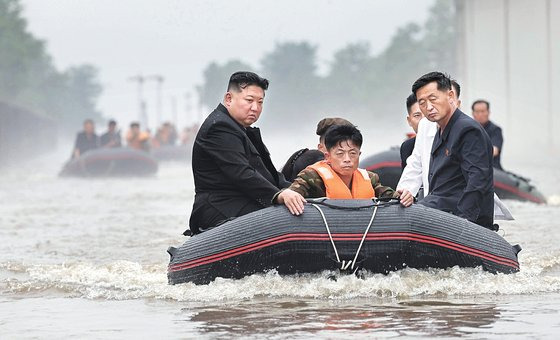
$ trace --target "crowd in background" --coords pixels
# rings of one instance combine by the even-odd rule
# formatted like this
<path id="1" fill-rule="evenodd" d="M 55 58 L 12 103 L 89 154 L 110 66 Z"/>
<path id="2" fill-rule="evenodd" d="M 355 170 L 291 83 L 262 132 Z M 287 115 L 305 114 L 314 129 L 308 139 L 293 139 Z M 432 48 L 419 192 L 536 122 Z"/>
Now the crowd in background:
<path id="1" fill-rule="evenodd" d="M 113 148 L 125 146 L 131 148 L 144 151 L 148 151 L 167 146 L 175 146 L 179 145 L 184 146 L 190 145 L 194 139 L 198 130 L 198 124 L 193 124 L 184 128 L 179 134 L 174 124 L 167 122 L 158 127 L 154 135 L 149 129 L 142 129 L 140 123 L 136 122 L 130 123 L 129 128 L 125 135 L 124 142 L 127 143 L 123 145 L 120 128 L 118 129 L 116 120 L 111 120 L 108 122 L 107 131 L 100 135 L 96 135 L 95 124 L 92 119 L 86 119 L 83 124 L 83 130 L 77 134 L 72 154 L 72 158 L 76 158 L 90 150 L 100 148 Z"/>

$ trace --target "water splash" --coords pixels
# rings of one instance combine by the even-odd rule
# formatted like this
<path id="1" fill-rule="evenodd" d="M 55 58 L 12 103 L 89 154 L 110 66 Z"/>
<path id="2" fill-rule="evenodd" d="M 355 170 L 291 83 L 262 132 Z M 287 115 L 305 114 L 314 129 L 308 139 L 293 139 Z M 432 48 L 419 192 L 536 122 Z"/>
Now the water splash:
<path id="1" fill-rule="evenodd" d="M 548 196 L 547 200 L 547 204 L 551 205 L 552 206 L 560 206 L 560 195 L 550 195 L 552 196 Z"/>
<path id="2" fill-rule="evenodd" d="M 522 263 L 522 271 L 515 274 L 490 274 L 479 268 L 460 268 L 420 270 L 406 269 L 387 274 L 389 275 L 365 273 L 361 279 L 355 276 L 339 275 L 333 281 L 331 272 L 291 276 L 281 276 L 273 271 L 262 274 L 257 274 L 238 280 L 220 278 L 207 285 L 184 284 L 172 286 L 167 284 L 166 269 L 164 265 L 144 265 L 128 261 L 118 261 L 101 265 L 95 265 L 88 263 L 36 264 L 8 263 L 0 264 L 0 269 L 19 274 L 0 281 L 4 291 L 11 293 L 37 292 L 55 290 L 64 295 L 94 299 L 118 300 L 151 298 L 156 299 L 168 299 L 180 301 L 218 301 L 251 299 L 258 296 L 330 299 L 348 299 L 370 297 L 389 298 L 471 296 L 486 294 L 498 295 L 533 294 L 560 292 L 560 252 L 526 257 Z"/>

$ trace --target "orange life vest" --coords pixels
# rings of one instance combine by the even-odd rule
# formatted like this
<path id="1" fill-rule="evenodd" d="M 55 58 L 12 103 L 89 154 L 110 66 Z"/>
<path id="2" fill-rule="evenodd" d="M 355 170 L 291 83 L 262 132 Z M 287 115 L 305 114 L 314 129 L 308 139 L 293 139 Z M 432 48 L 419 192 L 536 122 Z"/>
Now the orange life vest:
<path id="1" fill-rule="evenodd" d="M 375 197 L 375 192 L 371 183 L 370 177 L 365 169 L 358 169 L 354 171 L 352 178 L 352 186 L 351 191 L 347 186 L 333 169 L 324 161 L 320 161 L 310 166 L 313 169 L 319 174 L 322 179 L 326 189 L 326 194 L 327 198 L 338 199 L 369 199 Z"/>

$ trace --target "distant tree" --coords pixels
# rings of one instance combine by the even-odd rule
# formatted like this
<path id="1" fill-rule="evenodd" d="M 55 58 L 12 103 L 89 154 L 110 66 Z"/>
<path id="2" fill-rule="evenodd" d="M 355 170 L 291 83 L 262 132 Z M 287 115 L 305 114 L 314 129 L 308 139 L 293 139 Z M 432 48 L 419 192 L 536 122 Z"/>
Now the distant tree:
<path id="1" fill-rule="evenodd" d="M 412 83 L 421 75 L 434 70 L 444 71 L 452 75 L 456 74 L 456 50 L 455 7 L 453 1 L 437 0 L 432 7 L 427 21 L 423 26 L 413 23 L 408 24 L 398 29 L 385 50 L 375 57 L 369 65 L 368 71 L 364 73 L 369 93 L 362 102 L 368 110 L 368 115 L 375 118 L 374 122 L 393 125 L 403 121 L 405 111 L 404 102 L 411 90 Z M 357 111 L 364 112 L 363 108 Z"/>
<path id="2" fill-rule="evenodd" d="M 368 86 L 368 94 L 362 103 L 369 107 L 369 114 L 375 117 L 377 122 L 381 121 L 390 123 L 402 121 L 404 109 L 404 101 L 409 94 L 411 85 L 426 66 L 427 62 L 427 55 L 422 46 L 421 27 L 416 24 L 409 24 L 398 29 L 385 50 L 373 59 L 369 69 L 364 73 Z"/>
<path id="3" fill-rule="evenodd" d="M 270 80 L 270 86 L 265 103 L 266 114 L 260 122 L 277 127 L 279 123 L 287 125 L 296 124 L 310 124 L 327 115 L 339 115 L 347 118 L 364 121 L 376 129 L 396 124 L 404 125 L 405 101 L 411 90 L 412 83 L 424 73 L 435 70 L 440 70 L 454 75 L 456 71 L 456 50 L 455 1 L 436 0 L 424 25 L 413 23 L 406 24 L 397 30 L 384 50 L 376 56 L 371 55 L 369 45 L 363 42 L 350 44 L 335 53 L 327 75 L 320 77 L 317 73 L 317 47 L 305 42 L 285 42 L 276 44 L 273 50 L 265 54 L 261 60 L 260 74 Z M 232 61 L 223 66 L 213 63 L 206 68 L 204 74 L 204 83 L 199 88 L 199 94 L 203 103 L 208 106 L 215 105 L 216 100 L 220 100 L 224 90 L 224 80 L 236 67 L 227 68 L 230 63 L 240 69 L 237 61 Z"/>
<path id="4" fill-rule="evenodd" d="M 455 1 L 437 0 L 430 10 L 430 14 L 424 27 L 423 44 L 429 61 L 430 61 L 432 69 L 442 70 L 448 72 L 452 75 L 457 72 L 457 54 L 456 42 L 457 33 L 456 6 Z"/>
<path id="5" fill-rule="evenodd" d="M 203 84 L 196 87 L 196 89 L 202 105 L 206 106 L 207 109 L 213 109 L 217 104 L 223 100 L 223 97 L 226 92 L 229 78 L 236 71 L 255 71 L 252 67 L 238 60 L 233 60 L 221 65 L 215 62 L 213 62 L 206 67 L 203 72 Z"/>
<path id="6" fill-rule="evenodd" d="M 12 99 L 28 85 L 30 79 L 33 75 L 34 68 L 49 66 L 50 61 L 46 55 L 43 42 L 35 38 L 26 31 L 27 27 L 27 23 L 25 19 L 21 17 L 21 6 L 17 0 L 0 0 L 0 96 L 4 99 Z"/>
<path id="7" fill-rule="evenodd" d="M 101 91 L 101 87 L 97 79 L 97 70 L 92 65 L 84 65 L 73 67 L 61 72 L 56 69 L 51 57 L 46 50 L 44 42 L 34 37 L 27 29 L 27 22 L 22 16 L 22 9 L 19 0 L 0 0 L 0 100 L 26 108 L 34 112 L 52 117 L 60 121 L 65 126 L 74 125 L 86 118 L 99 119 L 101 115 L 96 108 L 96 102 Z"/>
<path id="8" fill-rule="evenodd" d="M 302 115 L 309 118 L 320 115 L 316 107 L 319 78 L 316 73 L 317 69 L 316 58 L 316 47 L 306 42 L 287 42 L 277 44 L 273 50 L 265 55 L 261 61 L 261 72 L 263 76 L 270 80 L 270 90 L 267 94 L 266 105 L 267 112 L 271 112 L 267 117 L 267 122 L 274 123 L 279 121 L 286 122 L 296 119 L 301 119 Z"/>
<path id="9" fill-rule="evenodd" d="M 335 53 L 330 68 L 329 74 L 323 79 L 321 89 L 321 96 L 328 105 L 324 109 L 327 114 L 331 114 L 342 115 L 349 114 L 348 109 L 357 107 L 361 105 L 370 93 L 367 78 L 363 76 L 369 72 L 372 66 L 373 57 L 370 53 L 370 48 L 369 44 L 365 42 L 350 44 Z"/>
<path id="10" fill-rule="evenodd" d="M 102 89 L 97 80 L 98 72 L 96 68 L 90 65 L 83 65 L 76 67 L 72 67 L 64 72 L 65 88 L 65 95 L 67 99 L 67 103 L 63 105 L 59 114 L 64 121 L 74 126 L 81 121 L 83 117 L 99 117 L 100 113 L 96 108 L 96 103 L 98 98 L 102 91 Z"/>

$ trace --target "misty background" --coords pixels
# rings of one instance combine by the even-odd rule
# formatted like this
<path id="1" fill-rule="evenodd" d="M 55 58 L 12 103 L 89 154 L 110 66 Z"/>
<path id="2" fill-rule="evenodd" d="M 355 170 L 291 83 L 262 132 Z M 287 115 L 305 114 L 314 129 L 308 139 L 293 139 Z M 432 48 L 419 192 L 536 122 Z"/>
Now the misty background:
<path id="1" fill-rule="evenodd" d="M 98 133 L 103 131 L 107 120 L 114 117 L 125 131 L 131 121 L 139 121 L 153 132 L 162 121 L 173 121 L 179 128 L 201 122 L 223 97 L 229 74 L 240 69 L 256 71 L 271 81 L 262 116 L 257 125 L 263 129 L 265 141 L 271 138 L 280 143 L 289 138 L 290 148 L 315 145 L 314 127 L 317 121 L 326 116 L 342 116 L 357 124 L 365 135 L 364 153 L 378 151 L 402 142 L 410 128 L 406 124 L 404 103 L 413 81 L 426 72 L 440 70 L 448 73 L 462 84 L 463 111 L 469 114 L 472 100 L 485 97 L 493 104 L 491 119 L 504 128 L 506 142 L 504 160 L 534 154 L 531 145 L 518 138 L 528 131 L 540 148 L 553 155 L 558 152 L 560 120 L 554 112 L 552 95 L 558 87 L 556 56 L 559 52 L 558 39 L 552 39 L 559 26 L 551 19 L 559 8 L 553 2 L 545 0 L 530 4 L 519 1 L 380 1 L 234 1 L 225 1 L 49 0 L 0 0 L 0 122 L 0 158 L 7 159 L 54 147 L 54 131 L 71 141 L 86 117 L 96 120 Z M 538 104 L 524 93 L 543 81 L 548 83 L 548 97 L 539 97 Z M 525 121 L 528 112 L 543 118 L 528 125 Z M 543 45 L 543 52 L 530 48 L 534 40 Z M 281 159 L 292 152 L 279 147 Z M 549 65 L 534 72 L 535 65 Z M 525 18 L 524 25 L 518 25 L 520 16 Z M 38 147 L 35 136 L 43 142 Z"/>
<path id="2" fill-rule="evenodd" d="M 73 137 L 86 117 L 97 121 L 97 130 L 102 132 L 106 119 L 115 118 L 125 130 L 131 120 L 141 120 L 138 83 L 132 79 L 140 75 L 146 77 L 141 93 L 151 130 L 157 126 L 157 119 L 175 121 L 179 127 L 201 121 L 221 101 L 230 73 L 242 69 L 256 71 L 271 81 L 260 125 L 268 133 L 279 132 L 284 127 L 290 132 L 298 125 L 298 135 L 309 134 L 314 141 L 314 124 L 325 115 L 345 116 L 363 128 L 399 126 L 399 136 L 394 140 L 401 141 L 406 131 L 404 103 L 412 80 L 430 67 L 426 63 L 451 65 L 443 48 L 436 49 L 437 41 L 428 42 L 428 37 L 443 34 L 443 39 L 453 39 L 453 26 L 444 25 L 441 32 L 435 30 L 434 20 L 453 20 L 453 7 L 443 0 L 444 9 L 430 9 L 434 1 L 380 1 L 374 2 L 350 1 L 262 2 L 257 5 L 248 1 L 156 1 L 30 1 L 0 0 L 0 14 L 3 34 L 0 40 L 0 101 L 53 120 L 61 134 Z M 162 76 L 161 97 L 158 98 L 158 84 L 152 76 Z"/>

